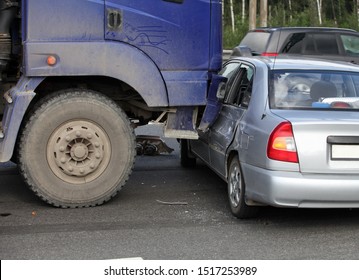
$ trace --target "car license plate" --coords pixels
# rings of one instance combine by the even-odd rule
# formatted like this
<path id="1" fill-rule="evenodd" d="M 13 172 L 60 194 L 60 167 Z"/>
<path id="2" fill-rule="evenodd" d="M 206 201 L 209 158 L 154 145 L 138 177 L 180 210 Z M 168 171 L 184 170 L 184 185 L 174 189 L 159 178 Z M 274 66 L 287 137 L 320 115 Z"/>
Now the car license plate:
<path id="1" fill-rule="evenodd" d="M 333 144 L 332 146 L 331 153 L 331 158 L 334 160 L 359 160 L 359 145 L 337 145 Z"/>

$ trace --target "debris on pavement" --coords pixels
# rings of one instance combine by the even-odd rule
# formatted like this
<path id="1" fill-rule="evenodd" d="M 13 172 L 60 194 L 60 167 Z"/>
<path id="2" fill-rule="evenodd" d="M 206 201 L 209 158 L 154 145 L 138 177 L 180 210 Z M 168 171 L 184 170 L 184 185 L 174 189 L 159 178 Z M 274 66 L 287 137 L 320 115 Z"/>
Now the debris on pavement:
<path id="1" fill-rule="evenodd" d="M 169 154 L 173 152 L 174 150 L 166 145 L 166 144 L 159 136 L 145 135 L 140 135 L 136 136 L 136 143 L 137 141 L 136 147 L 137 155 L 144 155 L 153 156 L 158 155 L 163 153 L 167 153 Z"/>
<path id="2" fill-rule="evenodd" d="M 178 202 L 180 201 L 174 202 L 167 202 L 159 200 L 156 200 L 158 203 L 168 205 L 188 205 L 188 203 L 186 202 Z"/>

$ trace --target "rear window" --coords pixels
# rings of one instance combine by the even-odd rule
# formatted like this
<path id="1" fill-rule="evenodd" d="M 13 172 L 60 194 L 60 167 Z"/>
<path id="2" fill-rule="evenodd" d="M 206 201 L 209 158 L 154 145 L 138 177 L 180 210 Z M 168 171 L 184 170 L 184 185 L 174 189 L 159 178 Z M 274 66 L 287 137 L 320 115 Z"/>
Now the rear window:
<path id="1" fill-rule="evenodd" d="M 355 110 L 359 110 L 359 73 L 347 72 L 321 71 L 294 71 L 273 71 L 270 75 L 270 107 L 273 109 L 310 109 L 315 110 L 319 109 L 334 110 L 340 109 Z"/>
<path id="2" fill-rule="evenodd" d="M 271 33 L 257 31 L 259 32 L 249 32 L 243 39 L 240 44 L 240 46 L 246 46 L 250 48 L 251 49 L 252 53 L 260 55 L 261 53 L 265 52 L 267 44 L 269 40 Z"/>

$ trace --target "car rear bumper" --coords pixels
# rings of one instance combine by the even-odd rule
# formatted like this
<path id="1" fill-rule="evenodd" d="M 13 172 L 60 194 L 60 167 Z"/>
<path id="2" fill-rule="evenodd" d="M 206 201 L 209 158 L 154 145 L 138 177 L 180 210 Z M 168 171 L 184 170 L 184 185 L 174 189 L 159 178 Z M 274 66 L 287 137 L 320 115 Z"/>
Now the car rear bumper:
<path id="1" fill-rule="evenodd" d="M 359 174 L 304 174 L 297 172 L 274 171 L 256 167 L 242 163 L 242 169 L 246 185 L 246 195 L 248 199 L 273 206 L 282 207 L 322 208 L 359 208 Z"/>

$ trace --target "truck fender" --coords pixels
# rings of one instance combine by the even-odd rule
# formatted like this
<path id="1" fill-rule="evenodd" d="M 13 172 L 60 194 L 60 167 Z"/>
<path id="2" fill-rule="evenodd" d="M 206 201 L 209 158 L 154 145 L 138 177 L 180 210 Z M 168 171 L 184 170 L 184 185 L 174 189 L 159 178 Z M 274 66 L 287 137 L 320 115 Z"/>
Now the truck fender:
<path id="1" fill-rule="evenodd" d="M 28 78 L 23 76 L 18 82 L 16 86 L 10 89 L 10 91 L 6 93 L 7 97 L 6 99 L 7 103 L 5 107 L 4 113 L 2 121 L 3 131 L 3 137 L 0 141 L 0 162 L 6 162 L 10 160 L 12 156 L 18 133 L 21 124 L 26 111 L 31 101 L 35 95 L 34 89 L 45 79 L 43 78 Z"/>
<path id="2" fill-rule="evenodd" d="M 166 85 L 161 73 L 156 64 L 144 52 L 133 46 L 121 42 L 107 41 L 94 41 L 90 42 L 25 42 L 25 72 L 27 76 L 35 76 L 39 77 L 52 76 L 105 76 L 114 78 L 123 81 L 135 89 L 142 97 L 149 107 L 157 107 L 168 106 L 168 99 Z M 56 62 L 53 66 L 46 63 L 49 56 L 55 57 Z"/>

